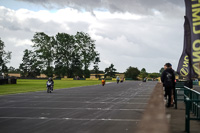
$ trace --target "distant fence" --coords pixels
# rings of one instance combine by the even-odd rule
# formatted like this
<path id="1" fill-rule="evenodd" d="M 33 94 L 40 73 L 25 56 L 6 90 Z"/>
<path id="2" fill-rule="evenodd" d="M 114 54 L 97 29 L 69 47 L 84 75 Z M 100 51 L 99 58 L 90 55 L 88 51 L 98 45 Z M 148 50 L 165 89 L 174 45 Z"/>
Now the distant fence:
<path id="1" fill-rule="evenodd" d="M 98 78 L 94 79 L 86 78 L 86 80 L 93 81 L 98 81 L 99 79 Z"/>
<path id="2" fill-rule="evenodd" d="M 0 79 L 0 85 L 9 84 L 16 84 L 17 83 L 17 79 Z"/>
<path id="3" fill-rule="evenodd" d="M 69 81 L 74 80 L 73 78 L 61 78 L 61 80 Z"/>
<path id="4" fill-rule="evenodd" d="M 8 79 L 0 79 L 0 85 L 7 84 L 8 84 Z"/>

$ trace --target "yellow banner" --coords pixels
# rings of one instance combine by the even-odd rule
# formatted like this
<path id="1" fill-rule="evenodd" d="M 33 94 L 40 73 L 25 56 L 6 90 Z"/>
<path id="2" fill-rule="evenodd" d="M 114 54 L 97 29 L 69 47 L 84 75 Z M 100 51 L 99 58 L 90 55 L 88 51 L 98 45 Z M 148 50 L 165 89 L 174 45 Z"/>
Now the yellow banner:
<path id="1" fill-rule="evenodd" d="M 98 78 L 90 79 L 91 78 L 86 78 L 86 80 L 92 80 L 90 81 L 96 80 L 94 81 L 100 80 Z"/>
<path id="2" fill-rule="evenodd" d="M 72 78 L 61 78 L 61 80 L 69 81 L 74 79 Z"/>

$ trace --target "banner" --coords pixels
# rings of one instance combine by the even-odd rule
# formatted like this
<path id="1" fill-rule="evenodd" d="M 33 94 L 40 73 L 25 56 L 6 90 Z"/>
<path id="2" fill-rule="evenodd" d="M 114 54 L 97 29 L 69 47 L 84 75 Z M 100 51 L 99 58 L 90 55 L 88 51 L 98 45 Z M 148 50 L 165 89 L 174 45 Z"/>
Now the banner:
<path id="1" fill-rule="evenodd" d="M 191 31 L 190 35 L 191 35 L 190 45 L 187 49 L 188 56 L 189 55 L 191 55 L 191 67 L 193 68 L 195 76 L 200 76 L 200 0 L 185 0 L 186 10 L 186 16 L 188 19 Z"/>
<path id="2" fill-rule="evenodd" d="M 178 67 L 177 69 L 177 73 L 183 77 L 189 79 L 191 78 L 191 72 L 190 74 L 191 70 L 190 65 L 191 61 L 190 63 L 191 54 L 190 50 L 188 50 L 190 47 L 191 43 L 190 43 L 191 41 L 190 36 L 191 38 L 190 33 L 191 35 L 189 22 L 188 20 L 186 16 L 185 15 L 184 31 L 184 42 L 183 51 L 179 61 Z"/>

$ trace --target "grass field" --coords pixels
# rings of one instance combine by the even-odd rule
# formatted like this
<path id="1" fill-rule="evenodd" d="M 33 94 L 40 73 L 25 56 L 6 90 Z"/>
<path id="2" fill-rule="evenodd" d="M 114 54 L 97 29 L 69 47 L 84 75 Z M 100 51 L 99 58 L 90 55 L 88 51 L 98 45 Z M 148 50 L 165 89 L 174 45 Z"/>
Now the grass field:
<path id="1" fill-rule="evenodd" d="M 29 92 L 42 91 L 46 90 L 46 81 L 48 80 L 37 80 L 21 79 L 17 79 L 17 84 L 0 85 L 0 95 L 12 94 L 21 93 Z M 54 80 L 54 89 L 58 89 L 67 88 L 76 87 L 85 86 L 101 84 L 101 81 L 92 81 L 80 80 L 70 81 Z"/>

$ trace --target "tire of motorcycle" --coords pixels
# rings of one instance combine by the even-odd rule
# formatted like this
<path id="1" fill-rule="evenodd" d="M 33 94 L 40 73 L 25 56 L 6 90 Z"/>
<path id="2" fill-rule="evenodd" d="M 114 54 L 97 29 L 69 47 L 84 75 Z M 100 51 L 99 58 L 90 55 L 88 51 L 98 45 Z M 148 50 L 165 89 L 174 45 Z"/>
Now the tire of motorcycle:
<path id="1" fill-rule="evenodd" d="M 47 93 L 49 93 L 50 89 L 49 91 L 49 86 L 47 89 Z"/>

